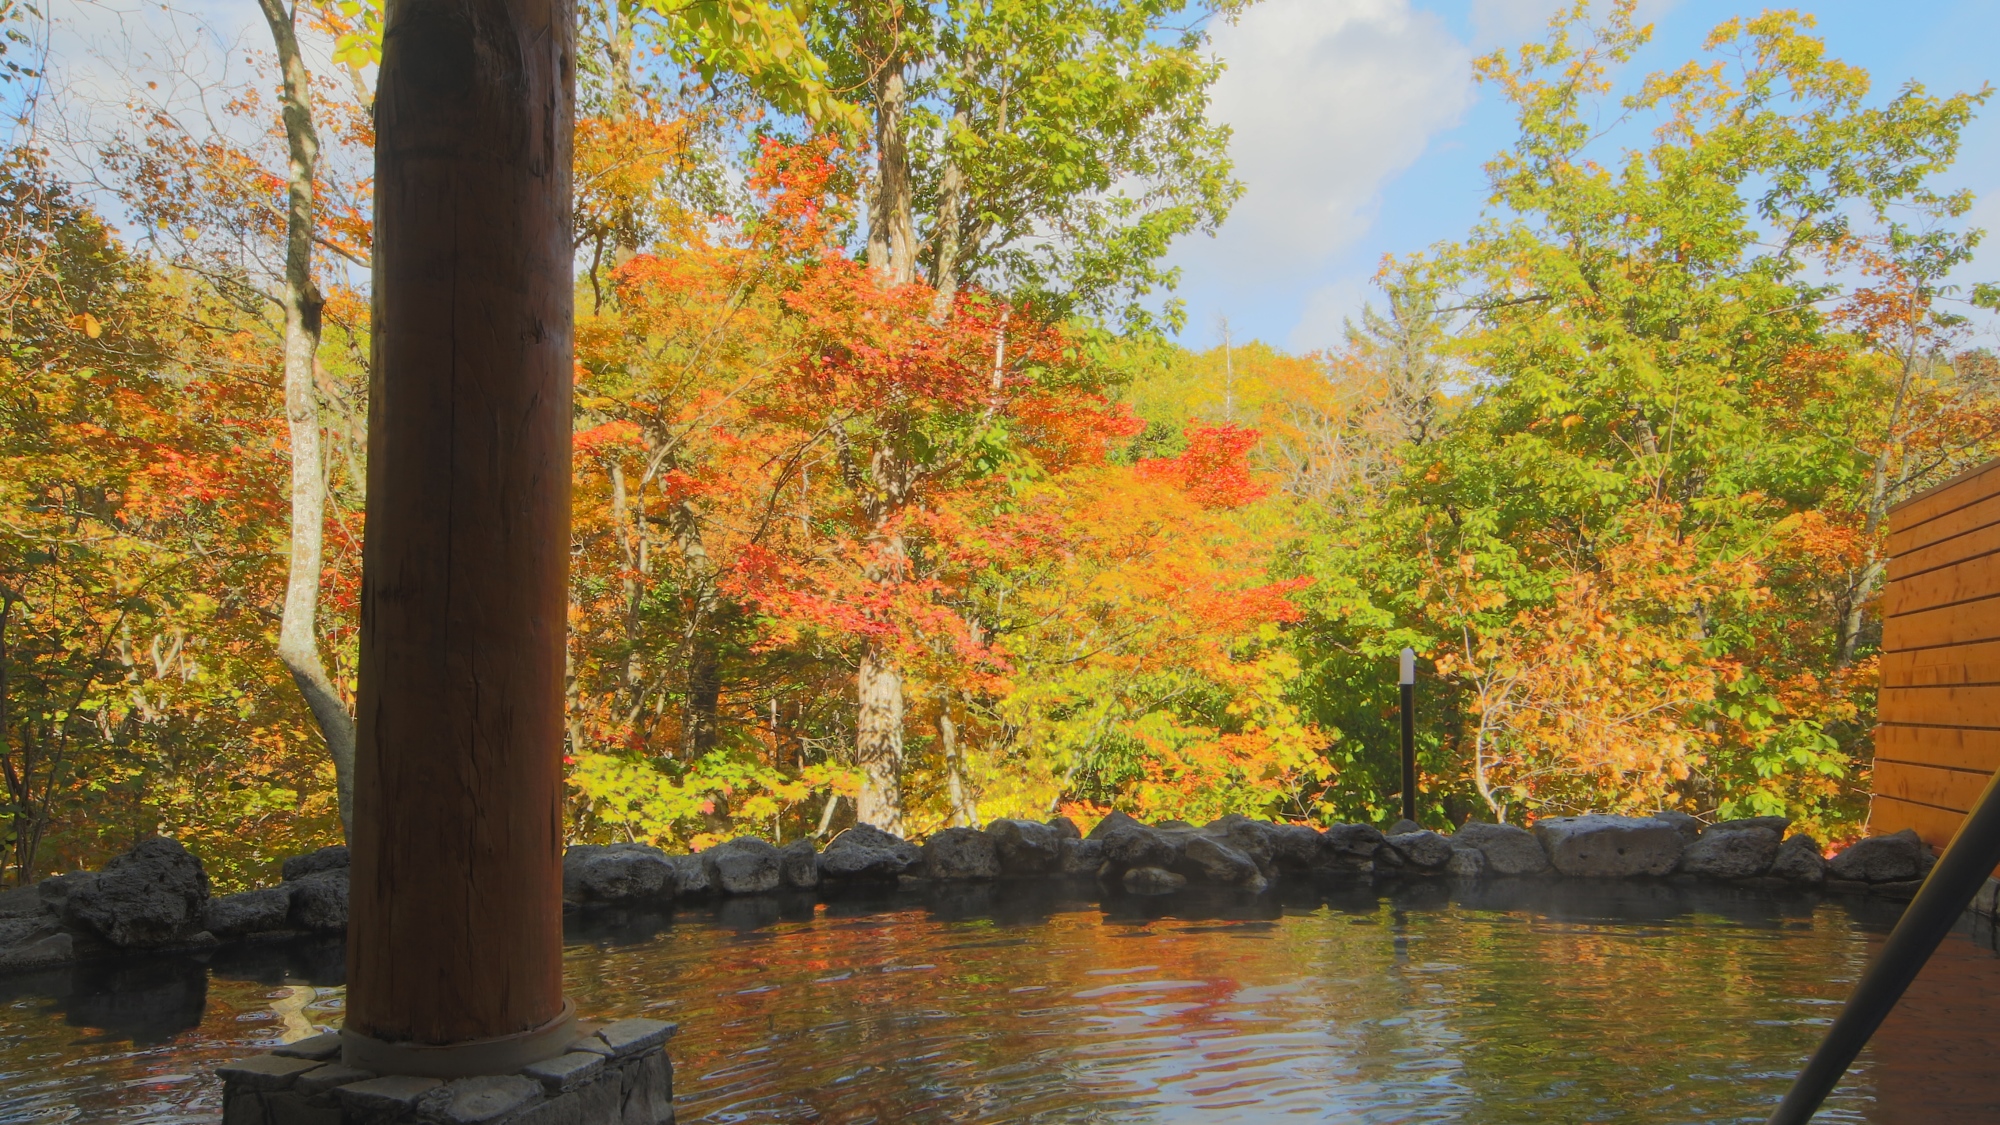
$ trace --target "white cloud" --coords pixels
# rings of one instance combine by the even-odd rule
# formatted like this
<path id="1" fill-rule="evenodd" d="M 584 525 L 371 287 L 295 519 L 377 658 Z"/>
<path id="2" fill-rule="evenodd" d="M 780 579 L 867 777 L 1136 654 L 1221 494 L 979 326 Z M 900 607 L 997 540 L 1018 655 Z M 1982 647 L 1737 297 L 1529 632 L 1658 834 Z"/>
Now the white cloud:
<path id="1" fill-rule="evenodd" d="M 1191 240 L 1177 256 L 1196 287 L 1295 293 L 1368 230 L 1382 186 L 1419 158 L 1432 135 L 1453 125 L 1471 102 L 1467 50 L 1435 14 L 1413 10 L 1409 0 L 1268 0 L 1249 9 L 1237 24 L 1218 29 L 1214 45 L 1229 67 L 1216 86 L 1212 114 L 1233 128 L 1232 154 L 1246 191 L 1216 240 Z"/>

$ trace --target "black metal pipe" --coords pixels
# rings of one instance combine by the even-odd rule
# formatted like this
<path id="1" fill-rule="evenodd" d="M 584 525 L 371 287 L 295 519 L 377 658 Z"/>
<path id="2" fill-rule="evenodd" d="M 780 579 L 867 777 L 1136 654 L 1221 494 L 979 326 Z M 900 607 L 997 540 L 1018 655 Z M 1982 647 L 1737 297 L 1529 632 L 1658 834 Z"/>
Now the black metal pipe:
<path id="1" fill-rule="evenodd" d="M 1806 1125 L 1980 890 L 1989 874 L 2000 864 L 2000 773 L 1996 773 L 1905 911 L 1875 959 L 1867 967 L 1849 1000 L 1769 1121 L 1767 1125 Z"/>

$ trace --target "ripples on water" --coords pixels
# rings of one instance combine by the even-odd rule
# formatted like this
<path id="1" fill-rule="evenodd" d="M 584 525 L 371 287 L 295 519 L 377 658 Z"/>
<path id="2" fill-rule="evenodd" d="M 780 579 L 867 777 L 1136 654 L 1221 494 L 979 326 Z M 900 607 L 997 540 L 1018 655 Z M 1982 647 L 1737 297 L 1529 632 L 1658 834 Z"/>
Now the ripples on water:
<path id="1" fill-rule="evenodd" d="M 681 1122 L 1211 1122 L 1289 1120 L 1374 1123 L 1760 1122 L 1812 1047 L 1897 908 L 1880 903 L 1660 885 L 1502 884 L 1456 890 L 1440 885 L 1297 899 L 1217 897 L 1106 901 L 1010 887 L 762 898 L 674 916 L 602 916 L 573 922 L 567 965 L 571 993 L 587 1016 L 653 1015 L 682 1025 L 672 1045 Z M 216 1120 L 216 1062 L 340 1022 L 339 946 L 319 944 L 223 953 L 210 966 L 174 959 L 0 980 L 0 1122 Z M 1991 934 L 1964 929 L 1947 944 L 1818 1121 L 1952 1125 L 1999 1120 L 2000 969 Z"/>

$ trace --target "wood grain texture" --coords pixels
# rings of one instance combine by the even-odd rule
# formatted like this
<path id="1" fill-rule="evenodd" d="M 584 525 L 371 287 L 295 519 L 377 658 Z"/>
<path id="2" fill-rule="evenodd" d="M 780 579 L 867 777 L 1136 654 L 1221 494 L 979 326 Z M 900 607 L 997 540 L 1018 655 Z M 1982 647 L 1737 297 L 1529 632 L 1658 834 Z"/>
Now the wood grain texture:
<path id="1" fill-rule="evenodd" d="M 1883 651 L 1892 652 L 2000 640 L 2000 598 L 1988 598 L 1978 601 L 1886 617 L 1883 623 Z"/>
<path id="2" fill-rule="evenodd" d="M 1872 799 L 1868 833 L 1872 835 L 1893 833 L 1907 828 L 1915 830 L 1925 843 L 1935 849 L 1943 849 L 1956 832 L 1964 814 L 1960 812 L 1931 806 L 1879 794 Z"/>
<path id="3" fill-rule="evenodd" d="M 1971 494 L 1956 498 L 1956 503 L 1933 518 L 1921 523 L 1905 523 L 1892 514 L 1888 548 L 1892 556 L 1902 555 L 2000 522 L 2000 498 L 1989 490 L 1975 495 Z M 2000 483 L 2000 477 L 1981 478 L 1981 483 Z"/>
<path id="4" fill-rule="evenodd" d="M 1972 558 L 2000 552 L 2000 524 L 1989 524 L 1902 554 L 1891 556 L 1887 570 L 1887 578 L 1891 583 Z"/>
<path id="5" fill-rule="evenodd" d="M 2000 731 L 1978 730 L 1944 727 L 1922 727 L 1885 724 L 1878 727 L 1875 734 L 1875 754 L 1877 762 L 1888 761 L 1924 764 L 1945 768 L 1991 772 L 2000 769 Z"/>
<path id="6" fill-rule="evenodd" d="M 1895 505 L 1889 509 L 1889 523 L 1896 529 L 1916 529 L 1927 523 L 1942 519 L 1981 499 L 2000 495 L 2000 460 L 1978 466 Z"/>
<path id="7" fill-rule="evenodd" d="M 1883 594 L 1882 611 L 1885 616 L 1891 617 L 1988 598 L 2000 593 L 2000 560 L 1982 555 L 1889 582 Z"/>
<path id="8" fill-rule="evenodd" d="M 1925 726 L 2000 729 L 2000 686 L 1990 685 L 1883 688 L 1878 693 L 1878 718 L 1879 722 Z"/>
<path id="9" fill-rule="evenodd" d="M 348 956 L 347 1026 L 391 1043 L 457 1044 L 542 1026 L 561 1012 L 561 762 L 571 439 L 572 309 L 570 218 L 574 8 L 562 0 L 391 0 L 376 103 L 374 318 L 359 684 L 356 808 Z"/>
<path id="10" fill-rule="evenodd" d="M 2000 640 L 1962 645 L 1884 653 L 1879 658 L 1879 672 L 1882 687 L 1904 687 L 1958 684 L 2000 684 Z"/>
<path id="11" fill-rule="evenodd" d="M 1878 759 L 1875 766 L 1874 787 L 1875 794 L 1965 814 L 1971 809 L 1992 775 L 1990 771 L 1960 770 L 1929 765 Z"/>

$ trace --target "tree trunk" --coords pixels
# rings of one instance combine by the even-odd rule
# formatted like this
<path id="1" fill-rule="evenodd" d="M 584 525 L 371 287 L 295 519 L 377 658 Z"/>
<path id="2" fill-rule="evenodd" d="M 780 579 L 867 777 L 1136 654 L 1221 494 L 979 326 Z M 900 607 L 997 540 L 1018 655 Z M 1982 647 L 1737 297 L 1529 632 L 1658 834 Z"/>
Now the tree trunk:
<path id="1" fill-rule="evenodd" d="M 859 711 L 857 725 L 856 757 L 863 774 L 856 812 L 858 821 L 897 835 L 902 835 L 903 801 L 899 775 L 903 759 L 904 694 L 901 673 L 890 650 L 872 638 L 865 643 L 857 679 Z"/>
<path id="2" fill-rule="evenodd" d="M 907 88 L 900 48 L 893 50 L 876 92 L 876 140 L 878 173 L 875 197 L 872 201 L 868 244 L 871 265 L 878 270 L 885 285 L 905 285 L 916 278 L 916 242 L 913 212 L 913 191 L 906 136 Z"/>
<path id="3" fill-rule="evenodd" d="M 945 165 L 940 178 L 938 211 L 932 232 L 935 245 L 932 280 L 935 291 L 931 320 L 941 323 L 949 313 L 959 287 L 959 267 L 964 246 L 962 228 L 966 189 L 964 172 L 958 161 L 952 139 L 970 129 L 971 119 L 968 93 L 961 92 L 947 137 Z M 969 83 L 972 78 L 969 60 L 963 68 L 963 80 Z"/>
<path id="4" fill-rule="evenodd" d="M 979 828 L 980 822 L 976 801 L 972 796 L 965 772 L 965 764 L 957 726 L 951 715 L 951 705 L 954 692 L 947 688 L 944 693 L 938 719 L 939 734 L 946 775 L 948 796 L 953 812 L 953 826 Z"/>
<path id="5" fill-rule="evenodd" d="M 293 14 L 278 0 L 259 0 L 274 39 L 282 70 L 281 105 L 288 146 L 286 265 L 282 302 L 285 319 L 284 358 L 285 402 L 291 453 L 291 539 L 290 562 L 277 651 L 316 720 L 334 765 L 339 809 L 344 833 L 351 833 L 355 730 L 353 718 L 322 662 L 318 646 L 316 614 L 322 567 L 326 475 L 315 376 L 323 300 L 312 278 L 316 168 L 319 152 L 312 115 L 310 81 L 297 44 Z"/>

